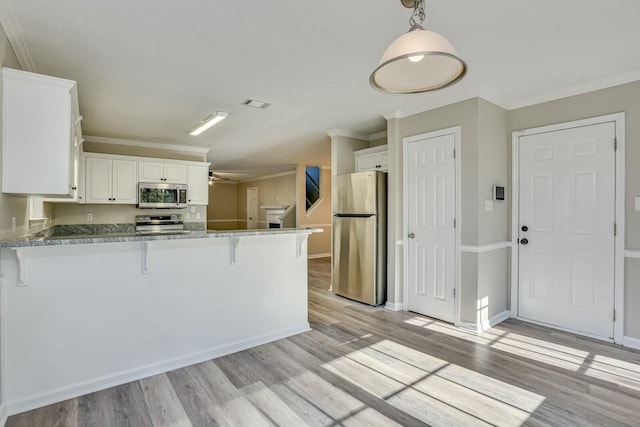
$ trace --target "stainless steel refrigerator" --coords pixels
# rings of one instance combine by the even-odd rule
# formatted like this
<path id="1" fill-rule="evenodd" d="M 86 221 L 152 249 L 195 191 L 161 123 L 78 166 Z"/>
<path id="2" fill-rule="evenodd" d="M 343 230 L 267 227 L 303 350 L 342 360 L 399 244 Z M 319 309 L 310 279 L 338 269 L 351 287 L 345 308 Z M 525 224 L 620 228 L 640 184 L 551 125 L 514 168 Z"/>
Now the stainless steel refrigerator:
<path id="1" fill-rule="evenodd" d="M 372 305 L 380 305 L 386 301 L 386 201 L 387 184 L 386 173 L 371 171 L 336 176 L 335 184 L 336 202 L 334 207 L 332 227 L 333 233 L 333 257 L 332 288 L 336 294 Z"/>

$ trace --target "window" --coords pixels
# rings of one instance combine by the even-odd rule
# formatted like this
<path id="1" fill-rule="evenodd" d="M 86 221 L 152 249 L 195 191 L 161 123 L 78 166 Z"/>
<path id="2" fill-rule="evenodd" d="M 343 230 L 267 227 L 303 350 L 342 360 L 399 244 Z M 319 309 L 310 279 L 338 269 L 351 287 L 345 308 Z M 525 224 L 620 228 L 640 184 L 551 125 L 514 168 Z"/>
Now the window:
<path id="1" fill-rule="evenodd" d="M 306 166 L 306 175 L 305 179 L 306 187 L 306 211 L 308 212 L 320 199 L 320 167 L 316 166 Z"/>

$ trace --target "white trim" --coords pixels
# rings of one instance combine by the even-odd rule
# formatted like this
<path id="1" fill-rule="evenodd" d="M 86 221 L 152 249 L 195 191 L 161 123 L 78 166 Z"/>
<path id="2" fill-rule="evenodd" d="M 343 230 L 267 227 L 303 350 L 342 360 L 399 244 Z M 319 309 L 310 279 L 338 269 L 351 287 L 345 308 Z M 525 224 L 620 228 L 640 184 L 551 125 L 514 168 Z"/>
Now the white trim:
<path id="1" fill-rule="evenodd" d="M 45 391 L 19 400 L 6 402 L 7 413 L 11 415 L 37 408 L 97 391 L 138 380 L 212 359 L 309 331 L 311 330 L 309 324 L 305 323 L 298 326 L 225 345 L 211 348 L 204 351 L 192 353 L 187 355 L 144 366 L 112 375 L 74 384 L 67 387 Z"/>
<path id="2" fill-rule="evenodd" d="M 513 132 L 512 137 L 512 233 L 511 237 L 513 242 L 517 241 L 519 234 L 518 226 L 519 211 L 519 138 L 526 135 L 530 135 L 610 122 L 614 122 L 618 147 L 615 156 L 616 179 L 615 210 L 615 219 L 617 226 L 617 235 L 615 240 L 614 259 L 614 306 L 617 320 L 614 324 L 614 343 L 622 344 L 624 330 L 625 308 L 624 291 L 625 287 L 624 278 L 624 259 L 627 253 L 624 248 L 625 226 L 625 112 L 550 125 Z M 519 253 L 515 244 L 511 254 L 511 299 L 510 304 L 514 317 L 518 318 L 518 277 Z M 551 326 L 557 329 L 563 329 L 556 326 Z M 528 319 L 521 319 L 534 323 Z M 581 335 L 592 336 L 583 333 Z"/>
<path id="3" fill-rule="evenodd" d="M 460 321 L 458 327 L 468 332 L 475 334 L 479 334 L 491 328 L 496 326 L 507 319 L 511 318 L 511 313 L 508 309 L 493 316 L 485 321 L 480 321 L 476 323 L 465 321 Z"/>
<path id="4" fill-rule="evenodd" d="M 633 349 L 640 350 L 640 339 L 631 337 L 629 336 L 624 336 L 622 342 L 623 347 L 628 347 Z"/>
<path id="5" fill-rule="evenodd" d="M 486 321 L 481 321 L 479 327 L 481 331 L 485 331 L 495 326 L 511 317 L 511 312 L 508 310 L 506 310 L 493 316 Z"/>
<path id="6" fill-rule="evenodd" d="M 403 309 L 403 303 L 398 303 L 386 302 L 385 306 L 384 307 L 385 309 L 396 312 L 398 311 L 402 311 Z"/>
<path id="7" fill-rule="evenodd" d="M 213 220 L 208 220 L 205 222 L 210 223 L 220 223 L 235 222 L 242 221 L 238 219 L 219 219 L 215 220 L 215 219 Z"/>
<path id="8" fill-rule="evenodd" d="M 456 155 L 454 159 L 455 175 L 455 206 L 455 216 L 456 220 L 455 235 L 455 247 L 454 288 L 457 296 L 454 302 L 454 325 L 459 326 L 460 322 L 461 304 L 461 287 L 460 283 L 461 271 L 461 254 L 460 250 L 461 244 L 461 171 L 461 126 L 457 126 L 407 137 L 402 139 L 403 163 L 403 174 L 402 178 L 403 188 L 403 210 L 402 227 L 403 233 L 402 237 L 403 247 L 403 283 L 402 287 L 403 291 L 403 309 L 407 311 L 409 306 L 408 299 L 409 290 L 408 277 L 408 247 L 407 243 L 408 227 L 408 190 L 407 186 L 408 178 L 408 171 L 406 165 L 408 164 L 407 153 L 407 147 L 409 143 L 425 139 L 435 138 L 441 136 L 452 134 L 454 135 L 454 147 Z"/>
<path id="9" fill-rule="evenodd" d="M 298 172 L 295 170 L 291 170 L 293 171 L 290 171 L 274 174 L 253 178 L 241 181 L 238 182 L 241 183 L 247 183 L 256 181 L 269 179 L 274 178 L 291 175 L 294 175 Z"/>
<path id="10" fill-rule="evenodd" d="M 300 227 L 303 228 L 329 228 L 333 225 L 329 224 L 300 224 Z"/>
<path id="11" fill-rule="evenodd" d="M 1 405 L 0 403 L 0 427 L 4 427 L 8 418 L 8 415 L 6 406 L 3 402 Z"/>
<path id="12" fill-rule="evenodd" d="M 387 120 L 396 119 L 400 119 L 406 117 L 406 116 L 401 110 L 397 109 L 384 114 L 383 113 L 383 117 Z"/>
<path id="13" fill-rule="evenodd" d="M 580 85 L 565 88 L 544 94 L 510 100 L 507 104 L 507 110 L 512 110 L 555 100 L 592 92 L 598 90 L 616 86 L 640 80 L 640 70 L 636 70 L 631 72 L 620 74 L 613 76 L 591 81 Z"/>
<path id="14" fill-rule="evenodd" d="M 10 44 L 17 58 L 20 65 L 23 70 L 35 73 L 36 72 L 36 68 L 23 36 L 23 34 L 19 24 L 17 21 L 9 0 L 0 0 L 0 22 L 6 34 Z"/>
<path id="15" fill-rule="evenodd" d="M 625 249 L 625 257 L 628 258 L 635 259 L 640 258 L 640 250 L 635 250 Z"/>
<path id="16" fill-rule="evenodd" d="M 320 197 L 308 210 L 305 211 L 304 217 L 307 218 L 312 215 L 323 202 L 324 202 L 325 198 L 324 197 Z M 306 202 L 305 205 L 306 207 Z"/>
<path id="17" fill-rule="evenodd" d="M 331 257 L 331 253 L 322 253 L 320 254 L 316 254 L 308 255 L 308 259 L 313 259 L 322 258 Z"/>
<path id="18" fill-rule="evenodd" d="M 511 248 L 514 244 L 510 241 L 503 241 L 501 242 L 497 242 L 489 244 L 481 245 L 477 246 L 471 245 L 464 245 L 460 246 L 460 252 L 479 253 L 483 253 L 507 248 Z"/>
<path id="19" fill-rule="evenodd" d="M 363 134 L 344 129 L 338 129 L 332 129 L 327 131 L 327 135 L 332 138 L 338 136 L 340 136 L 365 141 L 369 141 L 367 134 Z"/>
<path id="20" fill-rule="evenodd" d="M 382 131 L 372 134 L 368 135 L 360 133 L 355 132 L 350 130 L 342 129 L 336 128 L 338 129 L 331 129 L 327 131 L 327 135 L 332 138 L 338 136 L 339 136 L 370 142 L 378 140 L 387 137 L 387 130 Z"/>
<path id="21" fill-rule="evenodd" d="M 138 147 L 158 149 L 161 150 L 176 151 L 203 154 L 201 155 L 205 155 L 211 150 L 208 148 L 183 145 L 154 142 L 121 139 L 84 135 L 84 142 L 91 142 L 96 143 L 118 145 Z"/>

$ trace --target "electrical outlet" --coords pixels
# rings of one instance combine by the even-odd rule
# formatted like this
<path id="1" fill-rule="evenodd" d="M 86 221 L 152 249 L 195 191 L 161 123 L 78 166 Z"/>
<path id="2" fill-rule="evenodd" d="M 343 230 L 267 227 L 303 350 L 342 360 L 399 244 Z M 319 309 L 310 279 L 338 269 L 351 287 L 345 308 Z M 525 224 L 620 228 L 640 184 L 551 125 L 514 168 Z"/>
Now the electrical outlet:
<path id="1" fill-rule="evenodd" d="M 86 219 L 88 222 L 92 222 L 93 220 L 93 214 L 91 213 L 87 213 L 86 215 Z"/>
<path id="2" fill-rule="evenodd" d="M 196 215 L 196 219 L 200 219 L 201 217 L 201 216 L 200 212 L 197 212 Z"/>
<path id="3" fill-rule="evenodd" d="M 195 206 L 191 206 L 190 209 L 191 213 L 195 213 L 196 212 L 196 208 Z"/>
<path id="4" fill-rule="evenodd" d="M 187 212 L 186 215 L 186 219 L 189 220 L 191 216 L 189 212 Z"/>
<path id="5" fill-rule="evenodd" d="M 16 217 L 12 217 L 12 233 L 15 233 L 16 231 Z"/>
<path id="6" fill-rule="evenodd" d="M 635 209 L 636 211 L 640 211 L 640 197 L 635 197 Z"/>

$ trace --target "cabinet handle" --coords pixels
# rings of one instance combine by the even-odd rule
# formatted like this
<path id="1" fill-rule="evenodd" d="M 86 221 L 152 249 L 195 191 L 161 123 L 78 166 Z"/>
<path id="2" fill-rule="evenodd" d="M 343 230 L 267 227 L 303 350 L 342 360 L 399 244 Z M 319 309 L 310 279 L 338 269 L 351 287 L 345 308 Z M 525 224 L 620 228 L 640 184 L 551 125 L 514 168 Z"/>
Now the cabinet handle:
<path id="1" fill-rule="evenodd" d="M 77 190 L 77 188 L 78 187 L 74 186 L 70 188 L 73 190 Z"/>

